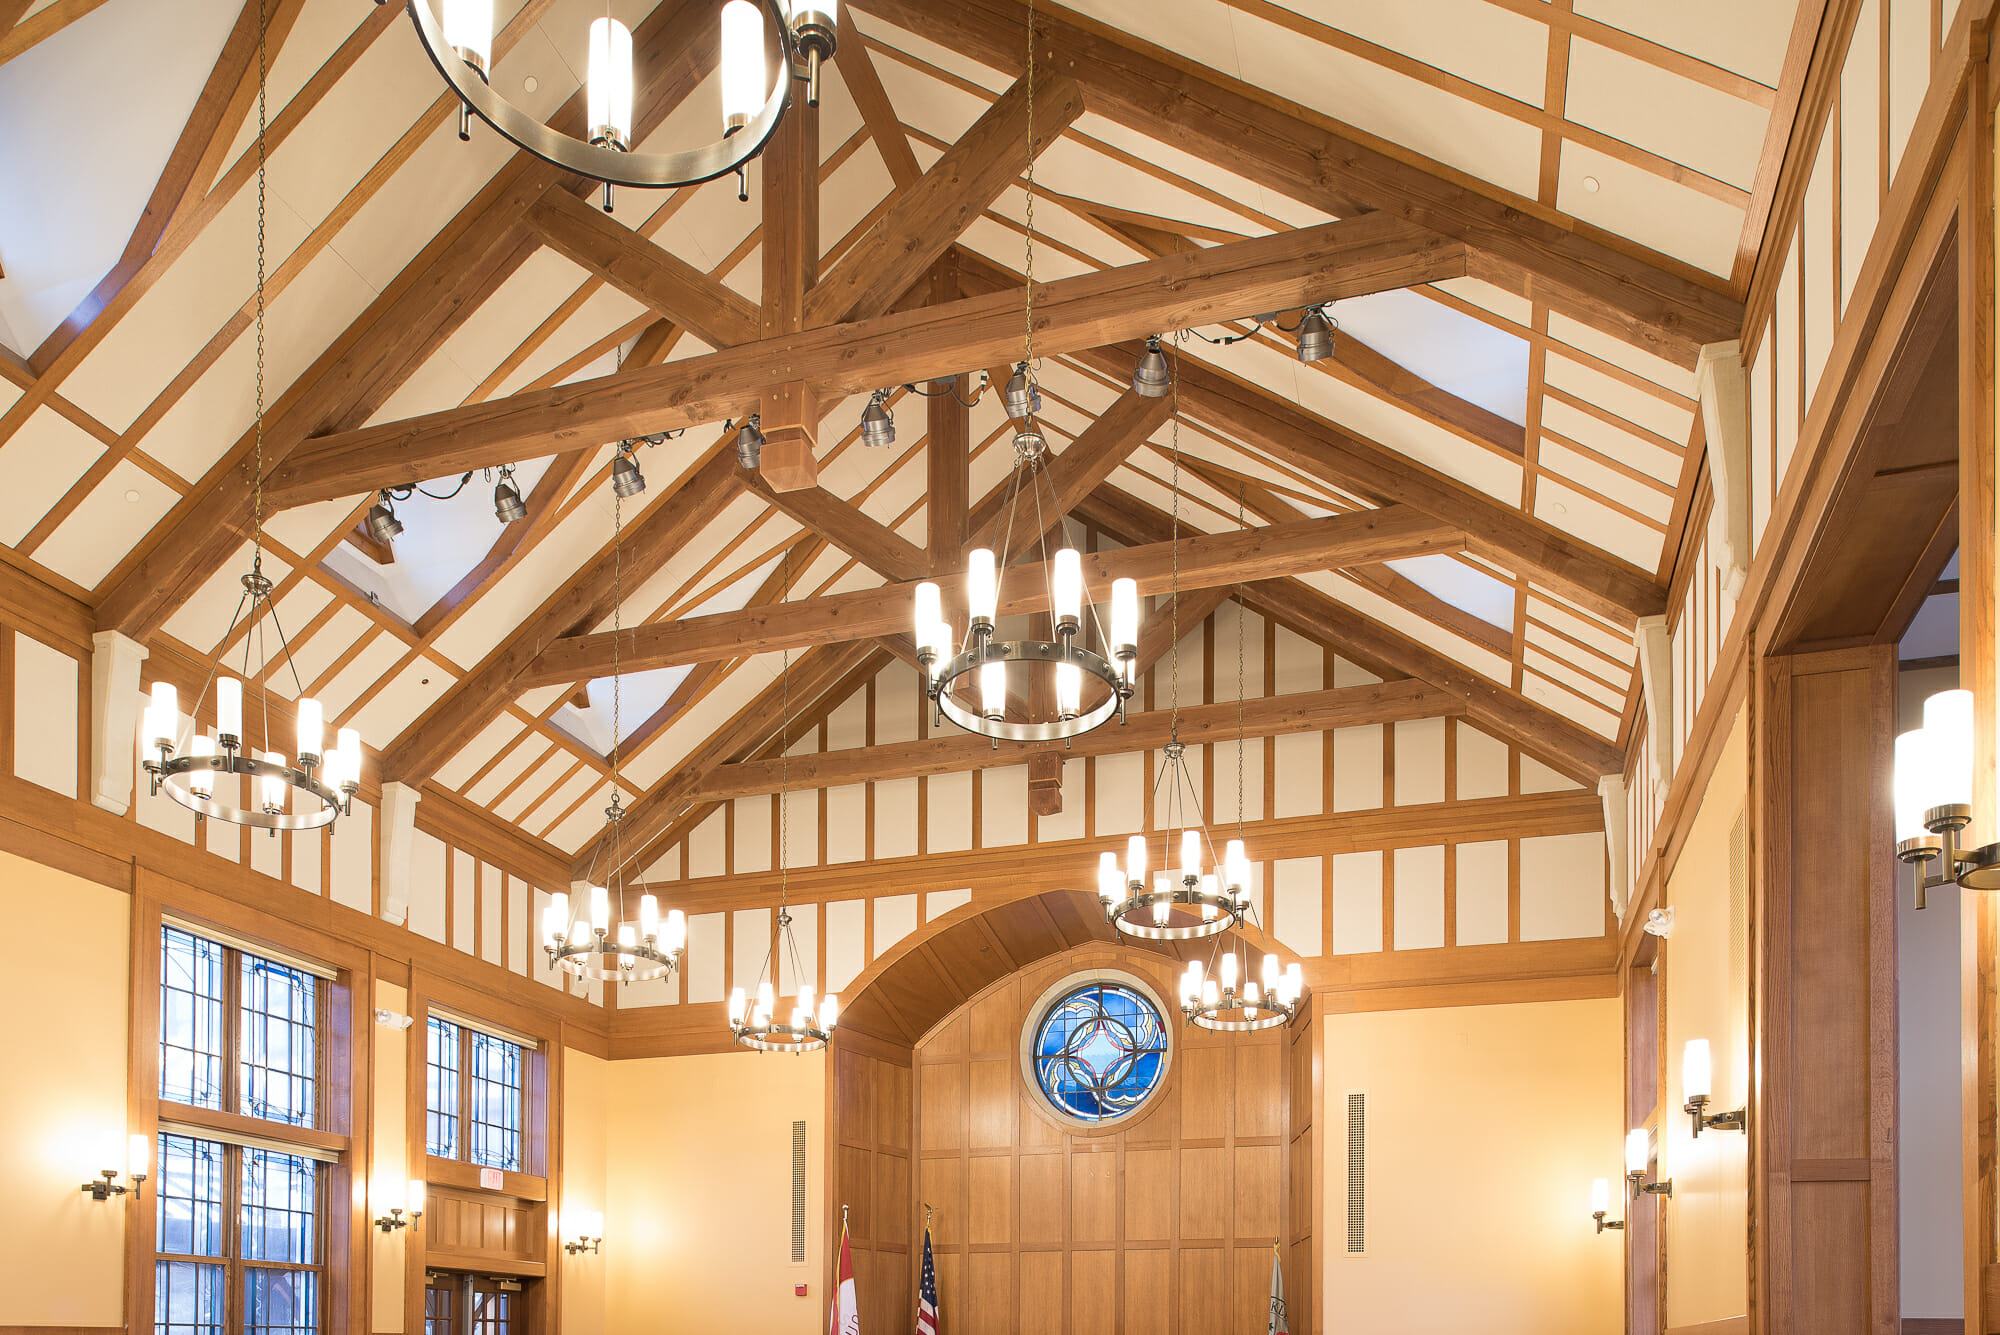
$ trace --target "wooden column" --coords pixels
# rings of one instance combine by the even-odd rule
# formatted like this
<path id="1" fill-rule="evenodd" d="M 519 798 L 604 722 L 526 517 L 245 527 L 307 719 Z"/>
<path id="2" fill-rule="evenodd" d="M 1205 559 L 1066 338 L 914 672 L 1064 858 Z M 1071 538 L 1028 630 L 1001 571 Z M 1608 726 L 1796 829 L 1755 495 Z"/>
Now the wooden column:
<path id="1" fill-rule="evenodd" d="M 1890 793 L 1896 682 L 1894 645 L 1757 659 L 1753 792 L 1758 795 L 1759 907 L 1752 993 L 1759 1068 L 1750 1106 L 1754 1327 L 1765 1335 L 1896 1335 L 1900 1328 L 1896 1159 L 1896 939 Z"/>
<path id="2" fill-rule="evenodd" d="M 819 258 L 819 112 L 797 96 L 762 154 L 762 335 L 767 338 L 803 329 L 805 296 L 817 280 Z M 765 386 L 760 397 L 761 426 L 766 440 L 762 453 L 761 473 L 774 489 L 789 492 L 817 486 L 816 446 L 819 423 L 818 393 L 805 381 L 792 381 Z"/>

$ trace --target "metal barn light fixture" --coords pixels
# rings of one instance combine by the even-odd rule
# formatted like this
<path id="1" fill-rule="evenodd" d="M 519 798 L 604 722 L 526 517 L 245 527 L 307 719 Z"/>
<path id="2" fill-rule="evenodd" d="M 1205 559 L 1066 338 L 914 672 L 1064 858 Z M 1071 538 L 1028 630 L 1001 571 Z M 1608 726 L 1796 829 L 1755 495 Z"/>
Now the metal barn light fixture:
<path id="1" fill-rule="evenodd" d="M 608 13 L 589 24 L 586 140 L 561 133 L 514 105 L 490 84 L 494 33 L 494 0 L 443 0 L 441 21 L 428 0 L 406 0 L 406 8 L 425 52 L 460 101 L 459 138 L 468 139 L 474 114 L 518 147 L 561 168 L 605 185 L 604 209 L 612 210 L 612 187 L 667 188 L 697 184 L 742 169 L 764 149 L 790 104 L 792 78 L 805 81 L 807 105 L 818 106 L 821 65 L 833 57 L 837 41 L 836 0 L 728 0 L 720 15 L 721 137 L 705 146 L 672 153 L 640 153 L 633 142 L 635 73 L 632 32 Z M 789 74 L 769 87 L 766 28 L 777 31 L 781 68 Z"/>
<path id="2" fill-rule="evenodd" d="M 1034 369 L 1034 159 L 1030 152 L 1026 173 L 1025 354 L 1002 390 L 1003 403 L 1016 424 L 1013 468 L 998 521 L 1001 552 L 983 546 L 971 552 L 966 579 L 965 632 L 961 635 L 945 616 L 940 585 L 925 581 L 915 590 L 913 631 L 926 692 L 938 716 L 994 741 L 1064 741 L 1090 731 L 1123 712 L 1132 690 L 1140 614 L 1136 581 L 1113 580 L 1108 630 L 1090 609 L 1098 649 L 1084 644 L 1086 593 L 1080 553 L 1071 542 L 1049 466 L 1047 444 L 1035 418 L 1041 402 Z M 998 637 L 1002 581 L 1009 566 L 1017 520 L 1026 522 L 1041 551 L 1047 594 L 1042 632 L 1011 640 Z M 1053 689 L 1028 691 L 1023 705 L 1010 698 L 1009 675 L 1016 667 L 1022 676 L 1053 674 Z M 1033 145 L 1034 44 L 1031 31 L 1025 78 L 1029 109 L 1028 142 Z M 1050 553 L 1049 533 L 1060 534 L 1060 546 Z"/>
<path id="3" fill-rule="evenodd" d="M 752 992 L 738 985 L 728 999 L 728 1021 L 733 1040 L 740 1046 L 762 1052 L 802 1053 L 825 1048 L 838 1021 L 839 999 L 831 992 L 815 1001 L 813 985 L 808 980 L 792 929 L 788 905 L 788 845 L 789 841 L 788 774 L 790 703 L 790 650 L 783 655 L 780 753 L 779 834 L 778 854 L 781 895 L 776 921 L 776 932 Z M 780 1019 L 776 991 L 783 962 L 788 954 L 799 989 L 788 1019 Z M 785 584 L 789 587 L 789 552 L 785 559 Z"/>
<path id="4" fill-rule="evenodd" d="M 219 659 L 196 696 L 193 714 L 183 728 L 175 686 L 156 680 L 141 720 L 144 765 L 153 795 L 162 792 L 197 815 L 277 832 L 325 827 L 347 812 L 358 786 L 363 746 L 354 728 L 338 729 L 336 747 L 327 750 L 321 702 L 305 694 L 272 597 L 274 586 L 260 569 L 265 392 L 265 229 L 267 193 L 266 34 L 260 11 L 257 155 L 258 229 L 255 320 L 256 352 L 251 569 L 240 578 L 243 592 L 222 643 L 243 629 L 240 677 L 222 672 Z M 263 629 L 267 619 L 277 639 L 277 655 L 291 671 L 295 701 L 295 765 L 274 735 L 269 708 L 273 659 Z M 212 687 L 214 731 L 206 737 L 199 732 L 199 718 Z M 246 680 L 258 687 L 258 699 L 246 717 L 242 693 Z"/>
<path id="5" fill-rule="evenodd" d="M 499 471 L 499 479 L 495 486 L 494 497 L 495 516 L 501 524 L 508 525 L 527 518 L 529 512 L 512 477 L 514 469 L 512 465 L 504 465 Z"/>
<path id="6" fill-rule="evenodd" d="M 684 912 L 675 909 L 662 916 L 654 894 L 640 894 L 636 921 L 626 917 L 628 850 L 625 845 L 620 787 L 622 676 L 619 663 L 622 598 L 622 503 L 626 493 L 614 487 L 614 520 L 612 614 L 613 625 L 611 801 L 605 812 L 606 824 L 585 879 L 586 892 L 574 902 L 568 893 L 556 893 L 543 911 L 542 941 L 550 966 L 588 980 L 634 983 L 663 978 L 677 969 L 685 948 L 687 928 Z M 601 882 L 595 873 L 601 860 L 607 870 Z"/>
<path id="7" fill-rule="evenodd" d="M 1967 890 L 2000 891 L 2000 842 L 1969 850 L 1960 847 L 1959 839 L 1972 820 L 1974 697 L 1970 690 L 1957 689 L 1936 693 L 1925 701 L 1921 728 L 1898 735 L 1895 745 L 1894 800 L 1898 858 L 1916 867 L 1916 909 L 1925 908 L 1927 890 L 1953 884 Z"/>

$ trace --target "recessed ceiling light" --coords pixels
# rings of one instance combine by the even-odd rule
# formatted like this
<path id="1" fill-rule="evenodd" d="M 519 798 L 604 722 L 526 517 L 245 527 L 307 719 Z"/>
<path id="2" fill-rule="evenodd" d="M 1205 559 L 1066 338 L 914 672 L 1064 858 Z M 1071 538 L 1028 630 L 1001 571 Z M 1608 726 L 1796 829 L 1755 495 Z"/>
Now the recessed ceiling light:
<path id="1" fill-rule="evenodd" d="M 128 489 L 124 494 L 124 499 L 129 503 L 136 503 L 141 499 L 141 495 L 139 491 L 135 489 Z"/>
<path id="2" fill-rule="evenodd" d="M 1559 501 L 1550 501 L 1549 506 L 1551 513 L 1558 515 L 1566 515 L 1568 512 L 1567 505 Z"/>
<path id="3" fill-rule="evenodd" d="M 1583 189 L 1588 193 L 1597 193 L 1600 188 L 1600 183 L 1596 177 L 1592 176 L 1584 176 L 1581 182 Z"/>
<path id="4" fill-rule="evenodd" d="M 531 94 L 537 92 L 539 87 L 539 79 L 535 76 L 530 74 L 523 77 L 523 87 L 524 91 Z"/>

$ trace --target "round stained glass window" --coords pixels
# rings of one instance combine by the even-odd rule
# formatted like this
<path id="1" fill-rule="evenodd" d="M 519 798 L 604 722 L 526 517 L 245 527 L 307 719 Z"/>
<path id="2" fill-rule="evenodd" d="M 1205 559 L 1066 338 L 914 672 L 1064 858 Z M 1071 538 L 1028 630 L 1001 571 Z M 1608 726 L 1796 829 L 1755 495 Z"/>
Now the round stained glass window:
<path id="1" fill-rule="evenodd" d="M 1069 1118 L 1099 1124 L 1118 1120 L 1137 1110 L 1161 1084 L 1168 1062 L 1168 1031 L 1157 1003 L 1134 986 L 1108 979 L 1095 979 L 1060 992 L 1041 1012 L 1027 1054 L 1035 1082 L 1057 1111 Z"/>

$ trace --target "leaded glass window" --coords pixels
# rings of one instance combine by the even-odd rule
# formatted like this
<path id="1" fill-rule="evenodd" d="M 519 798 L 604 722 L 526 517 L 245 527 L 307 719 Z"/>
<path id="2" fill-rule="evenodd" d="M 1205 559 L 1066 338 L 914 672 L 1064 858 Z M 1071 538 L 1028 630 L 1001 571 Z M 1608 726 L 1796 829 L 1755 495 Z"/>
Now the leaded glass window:
<path id="1" fill-rule="evenodd" d="M 241 1110 L 244 1114 L 304 1126 L 314 1126 L 316 1106 L 317 1043 L 317 980 L 310 974 L 246 953 L 239 955 L 242 1017 Z"/>
<path id="2" fill-rule="evenodd" d="M 458 1113 L 460 1105 L 460 1027 L 437 1017 L 430 1017 L 427 1029 L 427 1153 L 432 1156 L 455 1159 L 459 1156 Z"/>
<path id="3" fill-rule="evenodd" d="M 1057 998 L 1044 1012 L 1033 1035 L 1032 1066 L 1042 1093 L 1066 1116 L 1089 1122 L 1109 1122 L 1126 1116 L 1140 1107 L 1159 1085 L 1165 1071 L 1168 1044 L 1167 1027 L 1154 1003 L 1134 988 L 1111 981 L 1091 981 Z"/>
<path id="4" fill-rule="evenodd" d="M 428 1023 L 426 1074 L 427 1093 L 426 1124 L 427 1152 L 432 1156 L 459 1159 L 485 1167 L 519 1172 L 522 1162 L 523 1081 L 526 1050 L 520 1045 L 434 1015 Z"/>
<path id="5" fill-rule="evenodd" d="M 272 1149 L 238 1145 L 167 1132 L 158 1137 L 154 1203 L 156 1227 L 155 1335 L 222 1335 L 225 1327 L 253 1335 L 312 1335 L 320 1329 L 321 1167 L 313 1160 Z"/>
<path id="6" fill-rule="evenodd" d="M 223 1105 L 223 1068 L 226 971 L 225 946 L 168 925 L 162 933 L 160 1054 L 161 1098 L 166 1101 L 219 1110 Z"/>

